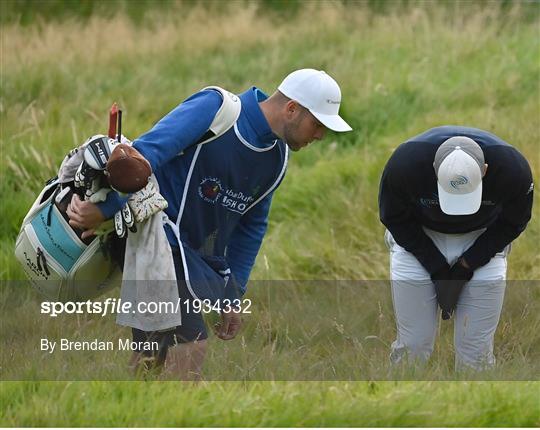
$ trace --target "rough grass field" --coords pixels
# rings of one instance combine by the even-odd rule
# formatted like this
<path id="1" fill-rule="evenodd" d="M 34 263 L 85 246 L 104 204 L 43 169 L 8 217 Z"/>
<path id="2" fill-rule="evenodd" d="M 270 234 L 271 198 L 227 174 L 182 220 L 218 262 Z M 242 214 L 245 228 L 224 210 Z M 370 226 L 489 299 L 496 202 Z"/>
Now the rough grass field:
<path id="1" fill-rule="evenodd" d="M 442 325 L 434 356 L 424 374 L 415 382 L 379 380 L 387 369 L 388 344 L 393 340 L 394 326 L 389 292 L 381 280 L 388 277 L 388 260 L 377 212 L 378 181 L 385 162 L 398 143 L 428 128 L 444 124 L 464 124 L 489 130 L 515 145 L 529 160 L 535 179 L 539 171 L 540 111 L 539 5 L 535 3 L 511 4 L 462 2 L 439 4 L 424 2 L 375 12 L 362 3 L 298 2 L 293 9 L 268 10 L 253 2 L 231 2 L 226 6 L 167 3 L 168 8 L 150 7 L 135 22 L 127 12 L 103 18 L 93 14 L 82 20 L 67 15 L 59 20 L 36 20 L 30 24 L 4 21 L 1 25 L 1 86 L 0 277 L 4 282 L 24 278 L 12 253 L 20 222 L 44 180 L 53 175 L 64 154 L 88 136 L 107 128 L 107 107 L 116 99 L 125 109 L 125 135 L 136 137 L 195 90 L 214 83 L 239 93 L 254 84 L 270 93 L 289 71 L 307 66 L 327 70 L 340 82 L 344 99 L 342 114 L 356 131 L 342 135 L 333 135 L 292 157 L 287 176 L 274 198 L 269 229 L 253 273 L 253 280 L 284 280 L 276 283 L 253 282 L 248 292 L 257 309 L 240 338 L 227 344 L 214 338 L 204 372 L 215 381 L 191 384 L 177 382 L 31 381 L 52 374 L 55 379 L 92 379 L 94 367 L 112 379 L 124 379 L 126 355 L 77 355 L 67 360 L 52 360 L 31 345 L 44 329 L 91 337 L 127 334 L 111 320 L 88 316 L 52 321 L 37 317 L 35 293 L 3 285 L 0 326 L 2 379 L 28 379 L 0 383 L 0 426 L 166 426 L 171 425 L 362 426 L 540 426 L 539 383 L 540 332 L 539 293 L 540 266 L 538 204 L 526 233 L 516 241 L 509 259 L 509 280 L 520 280 L 510 286 L 495 343 L 500 366 L 484 378 L 507 382 L 440 381 L 446 379 L 468 379 L 452 373 L 453 353 L 450 325 Z M 357 291 L 350 288 L 338 305 L 317 315 L 317 307 L 334 302 L 335 294 L 324 289 L 285 284 L 293 280 L 325 280 L 331 289 L 335 280 L 372 280 Z M 284 382 L 263 381 L 274 376 Z"/>

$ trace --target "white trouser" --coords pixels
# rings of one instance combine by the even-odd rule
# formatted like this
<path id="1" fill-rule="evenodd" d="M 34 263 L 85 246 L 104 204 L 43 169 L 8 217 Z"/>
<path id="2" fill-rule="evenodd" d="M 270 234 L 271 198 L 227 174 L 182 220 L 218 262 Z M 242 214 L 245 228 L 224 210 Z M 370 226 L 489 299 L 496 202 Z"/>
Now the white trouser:
<path id="1" fill-rule="evenodd" d="M 435 289 L 429 274 L 414 256 L 396 243 L 388 230 L 385 235 L 385 240 L 390 251 L 391 288 L 397 327 L 397 338 L 392 344 L 391 361 L 396 364 L 406 358 L 422 362 L 427 360 L 432 353 L 440 314 L 437 303 Z M 454 327 L 454 340 L 456 355 L 456 369 L 467 367 L 478 369 L 494 366 L 493 343 L 494 335 L 501 313 L 506 283 L 507 262 L 506 258 L 510 248 L 510 244 L 504 251 L 497 254 L 485 265 L 476 270 L 472 279 L 463 288 L 456 307 Z M 484 229 L 463 234 L 444 234 L 423 228 L 451 266 L 469 248 Z"/>

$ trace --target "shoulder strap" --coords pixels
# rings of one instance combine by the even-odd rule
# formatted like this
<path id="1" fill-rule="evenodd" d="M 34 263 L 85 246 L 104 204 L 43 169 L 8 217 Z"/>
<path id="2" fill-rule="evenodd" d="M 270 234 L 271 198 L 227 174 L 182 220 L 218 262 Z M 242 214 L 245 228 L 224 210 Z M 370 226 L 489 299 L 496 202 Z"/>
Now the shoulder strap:
<path id="1" fill-rule="evenodd" d="M 241 102 L 238 96 L 218 86 L 210 86 L 203 89 L 204 90 L 213 90 L 219 92 L 223 100 L 222 104 L 215 116 L 207 132 L 199 140 L 196 144 L 203 144 L 212 141 L 225 133 L 234 125 L 240 115 L 241 107 Z"/>

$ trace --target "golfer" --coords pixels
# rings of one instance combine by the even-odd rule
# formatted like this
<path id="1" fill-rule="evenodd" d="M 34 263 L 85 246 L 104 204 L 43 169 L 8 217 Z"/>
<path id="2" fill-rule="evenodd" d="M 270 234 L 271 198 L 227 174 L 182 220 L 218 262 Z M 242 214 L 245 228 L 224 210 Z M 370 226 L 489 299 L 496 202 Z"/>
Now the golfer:
<path id="1" fill-rule="evenodd" d="M 530 218 L 533 200 L 533 184 L 531 170 L 525 158 L 513 147 L 495 135 L 479 129 L 457 126 L 443 126 L 428 130 L 400 145 L 394 152 L 385 166 L 380 183 L 379 201 L 380 219 L 387 229 L 385 238 L 390 251 L 390 269 L 392 295 L 397 327 L 397 337 L 392 345 L 391 360 L 396 363 L 405 359 L 425 362 L 432 353 L 437 326 L 437 304 L 442 310 L 442 319 L 449 319 L 455 312 L 454 335 L 457 368 L 485 369 L 494 365 L 493 342 L 502 308 L 510 245 L 525 229 Z"/>
<path id="2" fill-rule="evenodd" d="M 322 139 L 327 128 L 339 132 L 351 131 L 349 125 L 338 115 L 341 99 L 341 91 L 336 81 L 323 71 L 304 69 L 289 74 L 269 98 L 260 88 L 253 87 L 238 95 L 241 103 L 240 115 L 234 126 L 216 140 L 200 145 L 196 143 L 206 134 L 223 101 L 221 92 L 210 89 L 203 90 L 191 96 L 158 122 L 152 129 L 135 140 L 133 145 L 150 163 L 162 194 L 168 202 L 166 213 L 177 231 L 168 224 L 164 226 L 173 255 L 181 303 L 197 295 L 184 280 L 188 271 L 219 273 L 233 279 L 243 294 L 267 227 L 272 195 L 284 177 L 290 150 L 297 151 L 314 141 Z M 201 314 L 192 307 L 182 308 L 182 324 L 165 331 L 148 332 L 133 327 L 133 341 L 159 341 L 159 353 L 151 353 L 157 362 L 181 379 L 191 379 L 199 375 L 207 347 L 207 331 Z M 123 202 L 116 193 L 109 193 L 107 201 L 97 205 L 87 202 L 76 202 L 71 214 L 73 226 L 91 230 L 120 210 Z M 235 338 L 241 324 L 240 314 L 222 311 L 222 322 L 217 334 L 223 340 Z"/>

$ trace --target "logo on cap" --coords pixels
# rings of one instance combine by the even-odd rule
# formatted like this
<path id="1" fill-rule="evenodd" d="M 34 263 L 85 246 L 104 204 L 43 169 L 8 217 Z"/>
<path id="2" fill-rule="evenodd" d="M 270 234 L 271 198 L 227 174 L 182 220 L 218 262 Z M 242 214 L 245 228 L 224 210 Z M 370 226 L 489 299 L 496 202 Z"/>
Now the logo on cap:
<path id="1" fill-rule="evenodd" d="M 450 181 L 450 184 L 454 189 L 459 190 L 460 188 L 460 186 L 468 184 L 469 182 L 468 178 L 467 178 L 464 176 L 459 176 L 455 179 Z"/>
<path id="2" fill-rule="evenodd" d="M 291 73 L 283 80 L 278 89 L 281 93 L 290 99 L 295 101 L 305 108 L 326 127 L 334 131 L 343 132 L 352 130 L 350 126 L 339 116 L 339 109 L 341 101 L 341 91 L 339 86 L 335 80 L 323 71 L 312 69 L 300 69 Z"/>

